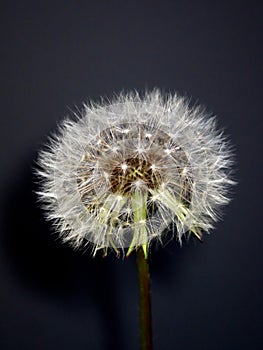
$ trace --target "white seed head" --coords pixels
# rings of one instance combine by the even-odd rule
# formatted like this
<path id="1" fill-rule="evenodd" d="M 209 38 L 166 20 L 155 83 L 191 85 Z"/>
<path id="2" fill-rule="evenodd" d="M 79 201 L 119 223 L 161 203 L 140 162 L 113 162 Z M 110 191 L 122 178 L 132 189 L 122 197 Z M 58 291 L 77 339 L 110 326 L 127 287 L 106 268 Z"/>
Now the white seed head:
<path id="1" fill-rule="evenodd" d="M 62 239 L 69 242 L 77 248 L 92 242 L 94 250 L 112 248 L 116 250 L 128 248 L 128 253 L 142 245 L 146 251 L 153 240 L 163 241 L 165 231 L 171 230 L 180 242 L 184 234 L 188 232 L 201 239 L 202 232 L 210 230 L 218 219 L 221 206 L 229 202 L 228 189 L 234 183 L 231 178 L 232 153 L 228 143 L 222 133 L 216 130 L 215 118 L 208 117 L 204 109 L 199 107 L 191 108 L 186 100 L 176 95 L 163 97 L 157 89 L 141 98 L 137 93 L 123 94 L 110 103 L 106 102 L 99 105 L 85 105 L 81 116 L 76 121 L 66 120 L 61 125 L 58 135 L 52 138 L 47 149 L 40 151 L 38 173 L 41 179 L 39 194 L 47 214 L 47 218 L 52 220 Z"/>

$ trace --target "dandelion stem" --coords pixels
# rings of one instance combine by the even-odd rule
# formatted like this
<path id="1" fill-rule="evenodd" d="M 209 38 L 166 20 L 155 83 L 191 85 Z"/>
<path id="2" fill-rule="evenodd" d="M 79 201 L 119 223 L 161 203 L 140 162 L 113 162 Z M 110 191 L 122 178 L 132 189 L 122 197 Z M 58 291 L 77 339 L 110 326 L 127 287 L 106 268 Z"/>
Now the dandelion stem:
<path id="1" fill-rule="evenodd" d="M 144 251 L 142 246 L 137 249 L 137 263 L 139 284 L 140 296 L 140 350 L 152 350 L 152 327 L 151 304 L 150 278 L 148 259 L 145 256 Z"/>

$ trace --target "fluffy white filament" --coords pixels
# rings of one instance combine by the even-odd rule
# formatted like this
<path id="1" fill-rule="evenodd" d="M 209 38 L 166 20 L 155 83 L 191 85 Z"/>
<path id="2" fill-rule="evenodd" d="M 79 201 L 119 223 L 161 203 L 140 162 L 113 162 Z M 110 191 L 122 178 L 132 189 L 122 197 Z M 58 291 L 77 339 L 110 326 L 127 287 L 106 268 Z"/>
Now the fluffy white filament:
<path id="1" fill-rule="evenodd" d="M 162 241 L 166 229 L 172 230 L 179 242 L 187 231 L 200 239 L 203 231 L 209 231 L 218 218 L 220 207 L 228 202 L 228 187 L 234 183 L 231 179 L 231 150 L 222 133 L 216 130 L 215 118 L 209 118 L 201 107 L 190 108 L 186 100 L 176 95 L 170 95 L 163 98 L 157 89 L 141 98 L 137 93 L 124 94 L 117 96 L 113 102 L 104 102 L 100 105 L 85 105 L 81 116 L 74 121 L 68 119 L 62 123 L 58 134 L 51 139 L 48 147 L 40 152 L 38 173 L 41 179 L 39 194 L 47 214 L 47 218 L 52 220 L 63 241 L 69 242 L 75 247 L 85 246 L 89 242 L 93 244 L 94 254 L 99 249 L 112 248 L 116 250 L 128 248 L 128 253 L 142 245 L 145 249 L 145 255 L 152 240 Z"/>

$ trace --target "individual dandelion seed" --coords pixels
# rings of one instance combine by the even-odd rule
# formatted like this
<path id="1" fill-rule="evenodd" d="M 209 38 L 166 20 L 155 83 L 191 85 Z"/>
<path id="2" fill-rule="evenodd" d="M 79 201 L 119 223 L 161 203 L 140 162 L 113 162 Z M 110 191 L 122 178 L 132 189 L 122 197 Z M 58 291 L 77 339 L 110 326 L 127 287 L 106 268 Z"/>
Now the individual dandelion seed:
<path id="1" fill-rule="evenodd" d="M 85 105 L 81 114 L 76 120 L 67 120 L 62 123 L 58 134 L 52 138 L 48 147 L 40 152 L 38 162 L 40 166 L 38 173 L 41 178 L 41 188 L 39 194 L 46 210 L 47 218 L 53 221 L 63 241 L 70 242 L 75 248 L 91 243 L 95 254 L 98 250 L 112 248 L 116 251 L 127 249 L 127 255 L 142 245 L 145 256 L 153 240 L 162 242 L 167 228 L 171 229 L 180 243 L 185 234 L 189 233 L 201 240 L 203 232 L 210 230 L 219 217 L 221 206 L 229 202 L 228 189 L 234 183 L 231 178 L 232 153 L 226 138 L 216 128 L 215 117 L 209 117 L 202 107 L 190 107 L 187 100 L 177 95 L 162 96 L 157 89 L 140 97 L 138 93 L 120 94 L 112 102 L 104 101 L 99 105 L 91 104 Z"/>

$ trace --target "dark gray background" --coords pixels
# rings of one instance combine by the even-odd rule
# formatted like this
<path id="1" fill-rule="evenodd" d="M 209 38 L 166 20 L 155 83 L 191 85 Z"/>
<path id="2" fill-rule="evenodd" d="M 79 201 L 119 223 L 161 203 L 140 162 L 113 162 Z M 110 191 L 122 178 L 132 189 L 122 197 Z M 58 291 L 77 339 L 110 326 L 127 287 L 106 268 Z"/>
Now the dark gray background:
<path id="1" fill-rule="evenodd" d="M 33 193 L 32 168 L 38 150 L 63 117 L 89 99 L 98 101 L 101 96 L 112 96 L 113 92 L 159 87 L 164 91 L 178 91 L 205 105 L 218 116 L 219 125 L 229 134 L 236 149 L 236 177 L 239 183 L 235 190 L 233 202 L 226 208 L 224 219 L 210 236 L 205 236 L 205 243 L 191 242 L 180 248 L 175 241 L 151 254 L 154 341 L 155 349 L 197 350 L 262 349 L 263 286 L 262 281 L 262 147 L 262 19 L 263 7 L 261 1 L 109 1 L 81 1 L 48 2 L 36 1 L 6 1 L 0 8 L 1 63 L 0 68 L 1 90 L 1 172 L 0 311 L 0 346 L 1 350 L 26 349 L 50 350 L 57 349 L 138 349 L 138 299 L 136 270 L 134 255 L 124 261 L 118 260 L 112 255 L 105 259 L 99 258 L 93 259 L 87 254 L 75 252 L 59 243 L 50 233 L 50 227 L 44 220 Z"/>

